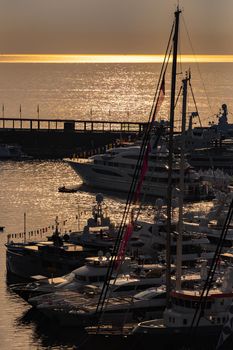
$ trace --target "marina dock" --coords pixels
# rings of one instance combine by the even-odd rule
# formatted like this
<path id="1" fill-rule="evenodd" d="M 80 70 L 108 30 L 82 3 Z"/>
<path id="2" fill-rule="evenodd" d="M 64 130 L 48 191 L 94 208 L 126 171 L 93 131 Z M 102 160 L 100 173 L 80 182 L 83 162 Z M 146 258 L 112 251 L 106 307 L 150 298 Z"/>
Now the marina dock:
<path id="1" fill-rule="evenodd" d="M 74 120 L 42 118 L 38 119 L 32 118 L 2 118 L 0 120 L 0 139 L 2 143 L 16 144 L 20 145 L 26 154 L 33 157 L 44 158 L 56 158 L 71 157 L 85 151 L 97 149 L 115 142 L 120 139 L 126 140 L 134 138 L 142 134 L 146 127 L 147 123 L 143 122 L 100 121 L 88 120 Z"/>

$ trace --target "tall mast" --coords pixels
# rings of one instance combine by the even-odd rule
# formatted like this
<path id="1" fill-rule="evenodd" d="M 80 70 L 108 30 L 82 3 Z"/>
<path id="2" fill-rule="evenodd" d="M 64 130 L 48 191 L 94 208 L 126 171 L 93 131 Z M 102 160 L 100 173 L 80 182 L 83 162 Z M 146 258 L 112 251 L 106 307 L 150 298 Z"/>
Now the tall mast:
<path id="1" fill-rule="evenodd" d="M 184 184 L 184 177 L 185 155 L 184 153 L 185 149 L 185 134 L 186 122 L 187 100 L 187 84 L 190 79 L 186 72 L 186 77 L 182 81 L 183 90 L 182 113 L 181 141 L 180 162 L 180 181 L 179 204 L 179 222 L 177 242 L 176 266 L 176 289 L 180 291 L 181 285 L 182 263 L 182 245 L 183 223 L 183 203 L 184 189 L 185 191 Z"/>
<path id="2" fill-rule="evenodd" d="M 169 304 L 171 285 L 171 257 L 170 253 L 171 239 L 171 224 L 172 212 L 171 214 L 172 208 L 172 172 L 173 150 L 173 143 L 174 121 L 175 97 L 176 92 L 176 88 L 177 54 L 178 43 L 179 23 L 179 16 L 181 12 L 178 6 L 175 15 L 175 24 L 173 40 L 173 58 L 172 65 L 171 88 L 170 111 L 170 121 L 169 142 L 168 171 L 168 175 L 167 208 L 167 228 L 166 251 L 166 262 L 167 266 L 166 273 L 167 302 Z"/>

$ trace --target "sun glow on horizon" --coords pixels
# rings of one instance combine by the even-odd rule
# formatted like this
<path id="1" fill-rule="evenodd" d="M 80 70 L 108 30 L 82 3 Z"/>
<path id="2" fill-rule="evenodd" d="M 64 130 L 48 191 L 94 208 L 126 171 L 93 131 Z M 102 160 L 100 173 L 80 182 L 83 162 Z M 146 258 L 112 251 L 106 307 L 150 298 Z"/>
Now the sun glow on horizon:
<path id="1" fill-rule="evenodd" d="M 161 63 L 164 59 L 164 55 L 142 55 L 124 54 L 126 55 L 118 54 L 115 55 L 111 54 L 100 54 L 96 55 L 86 54 L 33 54 L 2 54 L 0 57 L 0 63 Z M 183 55 L 179 57 L 183 63 L 216 63 L 220 62 L 224 63 L 233 63 L 233 55 Z"/>

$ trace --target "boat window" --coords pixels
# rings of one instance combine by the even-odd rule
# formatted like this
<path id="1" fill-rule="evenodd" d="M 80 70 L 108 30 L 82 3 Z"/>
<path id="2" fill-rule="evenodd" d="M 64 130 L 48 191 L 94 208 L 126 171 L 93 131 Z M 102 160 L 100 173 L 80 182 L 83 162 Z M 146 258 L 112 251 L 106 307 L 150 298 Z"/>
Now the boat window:
<path id="1" fill-rule="evenodd" d="M 139 156 L 140 155 L 122 155 L 122 158 L 136 160 L 138 160 Z"/>
<path id="2" fill-rule="evenodd" d="M 164 299 L 166 297 L 166 293 L 163 293 L 155 295 L 152 299 Z"/>
<path id="3" fill-rule="evenodd" d="M 142 229 L 142 226 L 137 224 L 135 225 L 134 226 L 134 231 L 138 231 Z"/>
<path id="4" fill-rule="evenodd" d="M 81 281 L 86 281 L 86 276 L 83 276 L 77 275 L 75 276 L 76 280 Z"/>
<path id="5" fill-rule="evenodd" d="M 135 295 L 135 298 L 142 299 L 140 298 L 145 299 L 155 299 L 153 298 L 158 297 L 158 295 L 162 294 L 164 298 L 165 292 L 154 291 L 156 290 L 154 288 L 150 289 L 152 290 L 148 289 L 139 293 Z"/>
<path id="6" fill-rule="evenodd" d="M 99 276 L 99 281 L 102 281 L 100 282 L 105 281 L 106 276 Z"/>
<path id="7" fill-rule="evenodd" d="M 183 319 L 183 325 L 187 325 L 187 319 Z"/>
<path id="8" fill-rule="evenodd" d="M 98 276 L 90 276 L 89 279 L 90 282 L 98 282 L 99 280 Z"/>
<path id="9" fill-rule="evenodd" d="M 114 292 L 118 292 L 129 291 L 136 290 L 137 288 L 137 286 L 133 285 L 126 285 L 124 286 L 125 285 L 118 287 L 114 289 Z"/>
<path id="10" fill-rule="evenodd" d="M 191 301 L 187 300 L 185 300 L 184 303 L 185 307 L 190 308 L 191 308 Z"/>
<path id="11" fill-rule="evenodd" d="M 114 176 L 121 177 L 121 175 L 112 171 L 111 171 L 104 169 L 97 169 L 93 168 L 92 170 L 95 172 L 100 174 Z"/>

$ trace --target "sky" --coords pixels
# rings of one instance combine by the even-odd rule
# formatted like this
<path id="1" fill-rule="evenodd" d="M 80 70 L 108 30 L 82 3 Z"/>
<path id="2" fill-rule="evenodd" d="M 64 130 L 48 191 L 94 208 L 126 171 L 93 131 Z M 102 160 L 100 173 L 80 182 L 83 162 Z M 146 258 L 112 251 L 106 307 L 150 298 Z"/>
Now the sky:
<path id="1" fill-rule="evenodd" d="M 131 54 L 164 54 L 173 19 L 173 15 L 177 5 L 177 0 L 0 0 L 0 54 Z M 181 53 L 186 54 L 203 54 L 218 55 L 233 54 L 233 0 L 180 0 L 180 6 L 182 10 L 181 27 Z"/>

